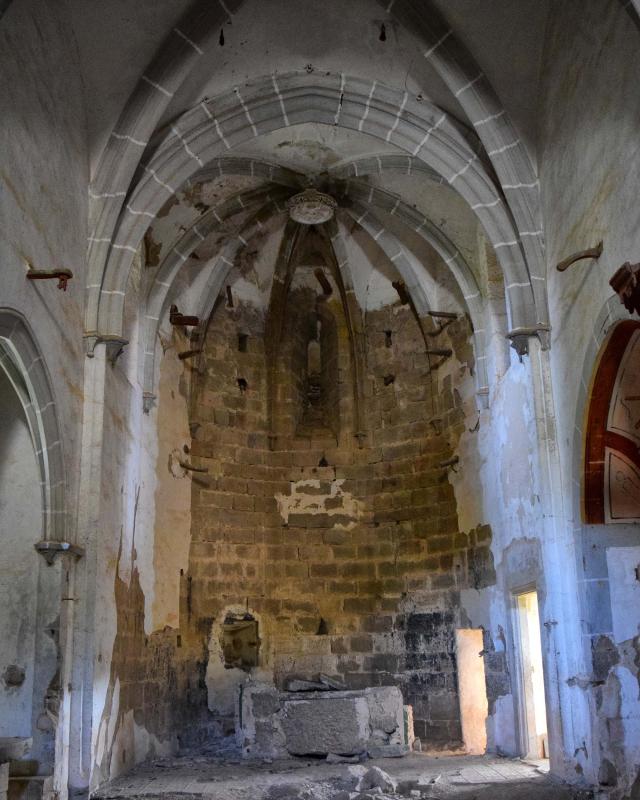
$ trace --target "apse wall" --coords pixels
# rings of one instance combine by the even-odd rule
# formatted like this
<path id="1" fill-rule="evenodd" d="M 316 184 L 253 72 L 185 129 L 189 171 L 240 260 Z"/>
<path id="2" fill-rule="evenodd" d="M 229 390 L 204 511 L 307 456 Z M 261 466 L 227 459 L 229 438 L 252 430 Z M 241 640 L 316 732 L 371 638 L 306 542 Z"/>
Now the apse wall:
<path id="1" fill-rule="evenodd" d="M 484 524 L 461 530 L 448 468 L 439 465 L 450 457 L 464 426 L 463 398 L 473 397 L 473 358 L 468 321 L 462 316 L 432 342 L 454 349 L 431 392 L 424 338 L 408 306 L 397 304 L 366 313 L 365 435 L 362 449 L 354 435 L 353 378 L 348 332 L 338 300 L 322 301 L 335 322 L 335 335 L 325 340 L 334 351 L 323 355 L 337 364 L 337 400 L 329 404 L 340 416 L 339 432 L 285 424 L 301 394 L 294 368 L 304 371 L 310 317 L 315 318 L 316 293 L 293 288 L 289 309 L 277 372 L 276 438 L 270 442 L 264 309 L 236 300 L 232 308 L 222 301 L 209 323 L 201 356 L 178 363 L 177 354 L 195 346 L 179 336 L 170 344 L 160 370 L 171 370 L 158 398 L 157 421 L 179 412 L 186 375 L 190 373 L 189 426 L 194 439 L 175 453 L 179 429 L 159 431 L 153 476 L 132 472 L 130 494 L 142 479 L 137 523 L 105 538 L 102 558 L 116 569 L 104 583 L 105 605 L 109 584 L 115 588 L 116 610 L 99 638 L 96 684 L 103 687 L 94 785 L 149 755 L 202 744 L 233 731 L 239 686 L 258 679 L 283 687 L 288 677 L 327 674 L 351 688 L 396 684 L 414 709 L 415 731 L 428 748 L 461 746 L 455 655 L 455 628 L 470 624 L 458 601 L 463 590 L 481 591 L 495 582 L 490 528 Z M 223 623 L 248 614 L 258 622 L 259 665 L 244 670 L 224 663 Z M 182 543 L 181 522 L 167 528 L 166 512 L 156 510 L 155 534 L 144 508 L 154 483 L 158 508 L 171 501 L 170 484 L 186 486 L 191 482 L 191 539 L 186 564 L 179 554 Z M 108 422 L 107 475 L 128 469 L 116 443 L 122 434 Z M 118 363 L 106 395 L 139 401 L 138 389 L 121 383 L 127 362 Z M 494 683 L 505 683 L 505 661 L 488 640 L 486 668 Z M 177 602 L 174 580 L 180 584 L 178 616 L 150 616 L 160 593 L 171 606 Z M 160 546 L 167 536 L 177 547 L 154 552 L 151 568 L 148 541 Z M 178 461 L 205 471 L 189 474 Z M 170 365 L 184 364 L 184 376 Z"/>
<path id="2" fill-rule="evenodd" d="M 284 685 L 289 676 L 312 678 L 324 672 L 351 688 L 398 683 L 414 710 L 416 734 L 431 748 L 460 744 L 460 734 L 453 633 L 459 623 L 458 592 L 469 585 L 478 589 L 496 580 L 489 548 L 490 528 L 460 532 L 452 487 L 440 462 L 452 457 L 448 433 L 455 437 L 462 425 L 461 397 L 450 379 L 431 396 L 424 339 L 408 307 L 394 306 L 366 314 L 367 373 L 364 380 L 366 436 L 362 449 L 354 436 L 348 348 L 345 326 L 338 328 L 341 409 L 345 410 L 338 440 L 326 434 L 279 435 L 269 449 L 263 319 L 255 309 L 244 305 L 218 311 L 208 329 L 202 377 L 194 376 L 197 394 L 191 421 L 199 425 L 191 453 L 209 472 L 193 480 L 192 539 L 188 587 L 191 622 L 206 635 L 213 622 L 208 648 L 207 686 L 212 719 L 230 728 L 238 686 L 250 677 L 240 669 L 225 669 L 218 636 L 225 615 L 247 613 L 259 620 L 260 664 L 250 675 Z M 473 365 L 467 320 L 460 320 L 439 338 L 453 343 L 463 376 Z M 279 398 L 284 402 L 288 395 L 286 370 L 280 370 Z M 238 352 L 238 333 L 248 334 L 247 352 Z M 247 381 L 245 390 L 238 387 L 240 377 Z"/>

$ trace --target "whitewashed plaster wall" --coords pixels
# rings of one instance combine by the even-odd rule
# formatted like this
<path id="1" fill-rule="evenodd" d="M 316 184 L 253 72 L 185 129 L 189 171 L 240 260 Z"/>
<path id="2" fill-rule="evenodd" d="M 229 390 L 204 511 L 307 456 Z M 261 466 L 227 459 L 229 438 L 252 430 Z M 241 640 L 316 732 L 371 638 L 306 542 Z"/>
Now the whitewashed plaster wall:
<path id="1" fill-rule="evenodd" d="M 521 366 L 511 355 L 511 365 L 492 388 L 490 412 L 481 413 L 478 434 L 464 434 L 459 445 L 460 475 L 453 475 L 462 531 L 482 522 L 491 524 L 498 585 L 479 592 L 463 592 L 462 602 L 472 624 L 489 628 L 495 641 L 500 626 L 509 642 L 509 597 L 520 572 L 538 582 L 546 672 L 559 670 L 562 680 L 546 675 L 551 727 L 552 768 L 568 780 L 611 781 L 602 768 L 604 758 L 615 767 L 617 784 L 602 786 L 606 796 L 623 798 L 639 775 L 638 737 L 637 608 L 610 600 L 608 564 L 621 568 L 616 550 L 638 544 L 638 526 L 582 526 L 580 517 L 582 427 L 586 389 L 594 366 L 596 323 L 612 292 L 607 280 L 624 261 L 637 262 L 640 256 L 640 218 L 636 201 L 640 167 L 637 138 L 640 127 L 640 103 L 635 88 L 640 70 L 637 32 L 622 8 L 614 3 L 591 2 L 559 6 L 550 17 L 540 96 L 539 164 L 547 252 L 552 338 L 549 363 L 554 402 L 561 516 L 559 542 L 549 542 L 543 524 L 540 496 L 540 459 L 536 452 L 535 364 L 529 356 Z M 515 698 L 503 697 L 488 722 L 489 745 L 510 752 L 517 752 Z M 596 697 L 592 678 L 591 643 L 602 635 L 614 637 L 619 651 L 606 679 L 602 704 Z M 560 275 L 554 265 L 572 252 L 595 245 L 601 237 L 606 247 L 598 263 L 582 262 Z M 555 588 L 562 585 L 581 599 L 579 629 L 564 615 Z M 554 638 L 565 624 L 565 643 L 574 653 L 569 663 L 556 658 Z M 636 632 L 632 639 L 618 641 L 614 631 Z M 554 719 L 563 718 L 565 728 L 553 730 Z M 566 557 L 559 562 L 553 556 L 559 552 Z M 576 575 L 567 583 L 566 572 Z"/>
<path id="2" fill-rule="evenodd" d="M 4 111 L 0 128 L 0 217 L 3 231 L 0 240 L 1 306 L 18 310 L 27 319 L 48 369 L 58 410 L 67 472 L 69 508 L 73 510 L 77 484 L 82 403 L 84 270 L 87 240 L 88 165 L 83 94 L 73 36 L 69 34 L 65 4 L 41 3 L 35 0 L 13 3 L 4 15 L 0 29 L 0 106 Z M 30 282 L 25 279 L 29 264 L 35 269 L 68 268 L 75 273 L 66 292 L 58 291 L 55 281 Z"/>
<path id="3" fill-rule="evenodd" d="M 84 100 L 74 38 L 70 33 L 66 4 L 28 0 L 12 3 L 2 16 L 0 31 L 0 106 L 2 113 L 0 124 L 0 307 L 20 313 L 42 355 L 57 411 L 67 484 L 68 539 L 75 542 L 83 394 L 83 338 L 84 273 L 87 238 L 88 165 Z M 35 656 L 33 715 L 29 728 L 15 733 L 33 735 L 34 743 L 27 757 L 37 759 L 44 774 L 53 768 L 53 720 L 45 715 L 45 695 L 58 667 L 57 640 L 62 591 L 60 563 L 48 568 L 32 548 L 41 533 L 39 522 L 31 531 L 29 563 L 33 566 L 35 618 L 25 621 L 25 641 L 29 638 L 28 627 L 34 626 Z M 56 288 L 56 281 L 28 282 L 25 277 L 29 265 L 36 269 L 68 268 L 75 273 L 65 293 Z M 21 492 L 21 480 L 31 473 L 10 476 L 12 492 Z M 26 485 L 21 497 L 23 505 L 30 503 Z M 68 632 L 61 620 L 60 638 L 64 640 Z M 23 507 L 23 520 L 29 519 L 30 510 Z M 11 608 L 2 602 L 3 615 Z M 61 718 L 67 713 L 63 702 Z"/>
<path id="4" fill-rule="evenodd" d="M 119 676 L 112 671 L 113 645 L 119 633 L 119 616 L 114 588 L 119 581 L 128 590 L 138 580 L 144 597 L 144 629 L 146 636 L 167 626 L 178 627 L 180 569 L 187 567 L 190 538 L 190 477 L 179 470 L 177 476 L 171 468 L 172 453 L 189 460 L 183 449 L 190 441 L 187 407 L 189 373 L 176 354 L 190 345 L 179 333 L 168 339 L 166 353 L 158 342 L 157 404 L 147 415 L 143 412 L 142 347 L 140 317 L 143 264 L 137 257 L 128 286 L 125 328 L 129 344 L 113 364 L 104 361 L 104 348 L 96 348 L 95 367 L 104 377 L 103 397 L 99 385 L 97 393 L 102 415 L 101 448 L 96 454 L 101 475 L 100 501 L 100 536 L 93 542 L 95 574 L 94 638 L 92 644 L 91 716 L 93 721 L 89 760 L 92 768 L 79 778 L 94 787 L 153 754 L 170 753 L 174 747 L 173 741 L 161 741 L 136 720 L 132 711 L 120 706 Z"/>
<path id="5" fill-rule="evenodd" d="M 607 281 L 624 261 L 640 261 L 640 210 L 637 200 L 640 171 L 638 132 L 640 128 L 640 96 L 637 90 L 640 67 L 640 36 L 620 3 L 589 0 L 579 4 L 560 4 L 550 16 L 541 87 L 539 151 L 542 202 L 546 239 L 552 337 L 551 364 L 555 394 L 561 462 L 567 496 L 568 525 L 574 526 L 578 547 L 582 616 L 583 647 L 590 662 L 592 645 L 602 634 L 611 637 L 615 628 L 634 627 L 638 636 L 638 609 L 611 603 L 607 562 L 616 561 L 614 550 L 638 544 L 638 525 L 583 526 L 580 516 L 581 453 L 586 391 L 595 365 L 597 324 L 602 308 L 613 293 Z M 619 709 L 607 723 L 607 703 L 596 709 L 596 688 L 587 681 L 583 690 L 591 697 L 594 746 L 591 756 L 594 776 L 606 758 L 618 773 L 616 786 L 608 786 L 612 797 L 624 796 L 632 784 L 640 782 L 640 756 L 637 731 L 640 711 L 637 658 L 634 666 L 634 638 L 617 643 L 621 664 L 610 671 L 605 684 L 635 683 L 635 691 L 618 691 Z M 596 244 L 602 238 L 605 250 L 597 263 L 582 261 L 560 274 L 554 264 L 571 253 Z M 625 673 L 621 683 L 616 671 Z"/>
<path id="6" fill-rule="evenodd" d="M 497 584 L 481 589 L 462 589 L 461 605 L 471 627 L 482 627 L 489 635 L 497 652 L 502 652 L 513 644 L 509 604 L 511 590 L 521 587 L 512 584 L 513 561 L 529 576 L 526 580 L 540 582 L 541 563 L 529 563 L 531 553 L 538 557 L 541 534 L 536 455 L 532 443 L 535 439 L 535 425 L 529 364 L 520 362 L 512 350 L 510 365 L 504 374 L 492 374 L 489 410 L 478 410 L 471 380 L 462 385 L 466 428 L 456 448 L 460 461 L 456 471 L 450 471 L 449 478 L 455 490 L 460 531 L 470 531 L 479 525 L 489 524 L 492 531 L 491 549 L 496 570 Z M 490 751 L 518 755 L 520 745 L 516 735 L 516 707 L 512 673 L 511 692 L 496 697 L 493 712 L 487 719 L 487 744 Z M 514 555 L 511 559 L 506 558 L 511 547 Z"/>
<path id="7" fill-rule="evenodd" d="M 585 389 L 592 369 L 594 325 L 606 300 L 613 295 L 607 280 L 624 260 L 638 261 L 640 242 L 636 197 L 638 181 L 637 133 L 640 123 L 640 104 L 634 91 L 640 66 L 635 28 L 618 5 L 591 2 L 577 6 L 568 3 L 552 15 L 543 77 L 539 161 L 547 246 L 552 339 L 550 363 L 556 415 L 558 455 L 561 465 L 566 555 L 578 559 L 577 568 L 567 561 L 554 564 L 542 527 L 535 447 L 536 435 L 530 358 L 521 366 L 512 355 L 510 368 L 491 393 L 491 412 L 481 414 L 478 435 L 464 434 L 460 443 L 461 474 L 454 477 L 462 531 L 484 521 L 492 525 L 498 585 L 482 592 L 463 593 L 462 601 L 473 625 L 487 626 L 495 637 L 501 625 L 509 641 L 508 592 L 522 558 L 523 575 L 539 580 L 545 667 L 556 669 L 551 632 L 564 622 L 545 597 L 546 589 L 561 581 L 561 571 L 577 569 L 575 593 L 582 589 L 580 640 L 571 634 L 575 650 L 583 650 L 583 658 L 576 660 L 590 673 L 592 639 L 617 627 L 629 630 L 635 610 L 610 603 L 606 560 L 618 562 L 611 549 L 637 543 L 637 526 L 583 527 L 580 522 L 580 460 L 576 458 L 576 439 L 580 445 Z M 639 717 L 637 667 L 633 668 L 633 651 L 628 642 L 620 642 L 620 662 L 607 677 L 608 698 L 597 715 L 595 696 L 580 699 L 577 695 L 592 692 L 592 685 L 582 674 L 562 676 L 571 689 L 554 687 L 547 674 L 547 700 L 552 718 L 563 715 L 566 731 L 551 730 L 552 766 L 568 779 L 598 782 L 602 757 L 623 768 L 611 796 L 622 797 L 637 777 L 638 759 L 637 729 Z M 488 722 L 489 744 L 509 752 L 516 751 L 513 699 L 505 696 Z M 594 245 L 602 237 L 606 250 L 597 265 L 585 261 L 560 275 L 554 265 L 569 253 Z M 625 739 L 615 747 L 607 739 L 607 706 Z M 540 563 L 526 565 L 526 560 L 538 548 Z M 471 484 L 479 474 L 483 491 L 474 493 Z M 576 735 L 580 718 L 585 725 L 582 741 Z M 534 547 L 519 547 L 518 541 L 540 543 Z M 592 711 L 591 721 L 583 713 L 588 706 Z M 567 31 L 574 32 L 567 48 Z M 567 701 L 573 694 L 576 707 Z"/>

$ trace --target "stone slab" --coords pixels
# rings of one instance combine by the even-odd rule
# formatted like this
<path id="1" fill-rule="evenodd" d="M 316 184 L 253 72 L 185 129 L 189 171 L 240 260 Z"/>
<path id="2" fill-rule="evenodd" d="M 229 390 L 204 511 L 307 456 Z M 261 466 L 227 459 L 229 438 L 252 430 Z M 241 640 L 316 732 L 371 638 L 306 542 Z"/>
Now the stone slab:
<path id="1" fill-rule="evenodd" d="M 323 694 L 321 697 L 285 702 L 281 724 L 285 734 L 287 751 L 294 755 L 326 755 L 330 753 L 342 755 L 354 755 L 366 750 L 370 730 L 369 707 L 364 697 L 337 698 Z"/>

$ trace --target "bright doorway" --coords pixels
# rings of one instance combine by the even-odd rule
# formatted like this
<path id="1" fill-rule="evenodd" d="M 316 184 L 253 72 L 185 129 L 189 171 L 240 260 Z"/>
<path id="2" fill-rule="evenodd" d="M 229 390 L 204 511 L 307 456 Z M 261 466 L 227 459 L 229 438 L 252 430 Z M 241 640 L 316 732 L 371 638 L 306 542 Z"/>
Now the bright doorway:
<path id="1" fill-rule="evenodd" d="M 462 736 L 466 751 L 473 755 L 485 754 L 487 745 L 486 722 L 488 707 L 485 679 L 483 633 L 482 629 L 457 629 L 456 634 L 456 648 Z"/>
<path id="2" fill-rule="evenodd" d="M 520 681 L 520 723 L 523 756 L 534 759 L 548 758 L 547 722 L 544 683 L 544 679 L 538 599 L 536 590 L 515 594 L 515 626 L 519 677 Z"/>

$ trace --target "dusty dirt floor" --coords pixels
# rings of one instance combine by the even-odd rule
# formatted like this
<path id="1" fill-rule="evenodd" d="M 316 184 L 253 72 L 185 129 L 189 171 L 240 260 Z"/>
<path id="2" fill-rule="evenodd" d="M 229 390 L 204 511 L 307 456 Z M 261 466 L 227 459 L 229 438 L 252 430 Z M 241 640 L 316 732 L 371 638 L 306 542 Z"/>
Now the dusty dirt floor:
<path id="1" fill-rule="evenodd" d="M 147 800 L 188 800 L 193 797 L 199 800 L 379 800 L 402 798 L 441 800 L 452 798 L 463 800 L 566 800 L 590 797 L 553 780 L 544 765 L 491 756 L 436 756 L 419 753 L 411 753 L 403 757 L 369 760 L 359 764 L 332 764 L 307 758 L 274 762 L 246 761 L 234 756 L 219 757 L 206 755 L 157 760 L 140 765 L 133 771 L 102 787 L 93 797 L 102 800 L 140 798 Z"/>

